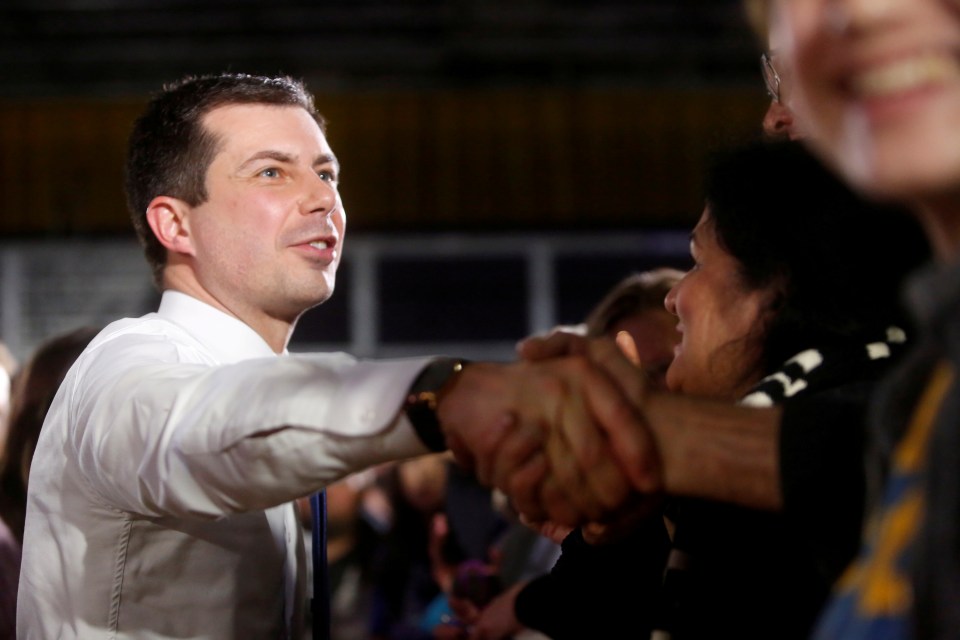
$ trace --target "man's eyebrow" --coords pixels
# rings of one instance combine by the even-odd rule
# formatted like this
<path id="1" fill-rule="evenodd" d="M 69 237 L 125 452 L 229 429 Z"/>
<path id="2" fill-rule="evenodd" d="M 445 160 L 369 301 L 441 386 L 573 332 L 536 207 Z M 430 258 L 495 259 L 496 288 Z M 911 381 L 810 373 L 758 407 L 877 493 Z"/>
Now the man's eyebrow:
<path id="1" fill-rule="evenodd" d="M 295 160 L 295 156 L 284 152 L 273 150 L 264 150 L 256 153 L 251 156 L 241 164 L 239 168 L 242 169 L 251 164 L 260 160 L 269 159 L 284 163 L 293 163 Z"/>
<path id="2" fill-rule="evenodd" d="M 253 163 L 265 159 L 274 160 L 278 162 L 290 164 L 295 163 L 297 159 L 296 155 L 276 150 L 267 149 L 255 153 L 244 161 L 239 168 L 240 170 Z M 314 160 L 312 165 L 314 167 L 325 164 L 332 164 L 339 170 L 340 165 L 336 157 L 332 154 L 328 154 L 324 153 L 317 156 Z"/>
<path id="3" fill-rule="evenodd" d="M 313 166 L 317 166 L 325 164 L 333 164 L 338 171 L 340 168 L 340 164 L 335 155 L 331 154 L 320 154 L 314 159 Z"/>

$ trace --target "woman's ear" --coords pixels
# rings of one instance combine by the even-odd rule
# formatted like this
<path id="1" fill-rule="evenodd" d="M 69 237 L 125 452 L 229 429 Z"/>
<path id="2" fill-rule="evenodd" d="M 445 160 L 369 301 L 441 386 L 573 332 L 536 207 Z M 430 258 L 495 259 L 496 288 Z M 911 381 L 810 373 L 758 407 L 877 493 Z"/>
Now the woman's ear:
<path id="1" fill-rule="evenodd" d="M 147 208 L 146 215 L 147 222 L 160 243 L 170 252 L 190 255 L 194 255 L 194 248 L 189 224 L 190 220 L 189 216 L 192 210 L 185 202 L 179 199 L 167 196 L 158 196 L 151 201 Z"/>

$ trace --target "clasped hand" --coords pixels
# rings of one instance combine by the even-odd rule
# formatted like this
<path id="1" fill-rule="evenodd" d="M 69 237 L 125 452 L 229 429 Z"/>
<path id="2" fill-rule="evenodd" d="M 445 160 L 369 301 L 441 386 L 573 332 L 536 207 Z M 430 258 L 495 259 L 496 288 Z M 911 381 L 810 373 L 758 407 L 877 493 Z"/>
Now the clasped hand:
<path id="1" fill-rule="evenodd" d="M 515 508 L 530 522 L 550 521 L 569 526 L 620 519 L 627 508 L 632 514 L 658 506 L 663 477 L 654 440 L 642 417 L 645 388 L 642 372 L 611 339 L 588 339 L 561 331 L 546 336 L 530 338 L 518 345 L 519 361 L 505 364 L 475 362 L 466 367 L 443 397 L 437 411 L 449 445 L 460 464 L 473 471 L 482 483 L 498 488 L 509 496 Z"/>

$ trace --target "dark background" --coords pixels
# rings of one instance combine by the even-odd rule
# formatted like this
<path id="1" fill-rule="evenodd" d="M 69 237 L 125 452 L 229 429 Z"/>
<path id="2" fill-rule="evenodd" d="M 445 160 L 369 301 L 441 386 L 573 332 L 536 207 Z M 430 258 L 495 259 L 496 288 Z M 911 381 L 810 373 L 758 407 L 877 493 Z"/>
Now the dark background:
<path id="1" fill-rule="evenodd" d="M 757 132 L 766 102 L 758 72 L 758 45 L 746 26 L 739 0 L 449 0 L 254 1 L 250 0 L 3 0 L 0 10 L 0 226 L 0 234 L 53 235 L 128 233 L 120 186 L 123 146 L 131 121 L 151 92 L 180 75 L 222 71 L 293 75 L 305 80 L 330 123 L 329 137 L 345 168 L 343 189 L 353 231 L 607 229 L 688 225 L 699 212 L 699 183 L 703 160 L 711 148 Z"/>

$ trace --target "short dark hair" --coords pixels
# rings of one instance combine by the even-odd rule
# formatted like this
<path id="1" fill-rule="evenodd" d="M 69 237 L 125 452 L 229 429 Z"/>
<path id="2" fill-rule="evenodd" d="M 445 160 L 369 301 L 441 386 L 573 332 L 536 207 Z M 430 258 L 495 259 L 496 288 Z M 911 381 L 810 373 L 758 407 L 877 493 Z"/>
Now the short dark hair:
<path id="1" fill-rule="evenodd" d="M 887 326 L 898 325 L 909 333 L 910 323 L 902 301 L 903 280 L 931 258 L 930 246 L 918 222 L 903 209 L 866 200 L 851 190 L 797 141 L 759 141 L 714 155 L 704 191 L 718 243 L 738 261 L 743 282 L 752 289 L 771 285 L 780 290 L 773 320 L 765 329 L 763 345 L 766 371 L 772 370 L 803 349 L 847 342 L 854 335 L 884 337 Z"/>
<path id="2" fill-rule="evenodd" d="M 586 335 L 593 337 L 605 336 L 621 320 L 653 309 L 666 312 L 664 301 L 668 292 L 683 276 L 685 272 L 669 267 L 661 267 L 642 272 L 630 274 L 615 285 L 590 312 L 586 319 Z"/>
<path id="3" fill-rule="evenodd" d="M 325 123 L 316 110 L 313 98 L 302 82 L 286 76 L 272 77 L 228 73 L 210 75 L 190 76 L 166 85 L 151 99 L 143 113 L 136 121 L 128 141 L 125 175 L 127 203 L 132 222 L 151 268 L 155 283 L 159 286 L 166 261 L 166 251 L 147 224 L 145 213 L 150 202 L 160 194 L 178 198 L 193 206 L 201 205 L 207 198 L 205 183 L 207 169 L 215 156 L 221 141 L 202 126 L 202 118 L 215 108 L 233 104 L 261 104 L 302 107 L 325 129 Z"/>

